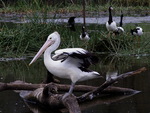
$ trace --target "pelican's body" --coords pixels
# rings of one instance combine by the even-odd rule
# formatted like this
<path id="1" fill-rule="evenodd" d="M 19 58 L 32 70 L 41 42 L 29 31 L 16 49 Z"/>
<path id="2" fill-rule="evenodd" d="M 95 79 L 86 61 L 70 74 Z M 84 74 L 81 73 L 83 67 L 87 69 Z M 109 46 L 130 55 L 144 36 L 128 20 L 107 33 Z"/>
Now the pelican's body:
<path id="1" fill-rule="evenodd" d="M 113 21 L 111 11 L 113 8 L 111 7 L 109 7 L 109 19 L 107 23 L 106 21 L 106 27 L 109 32 L 112 32 L 117 31 L 117 26 L 115 21 Z"/>
<path id="2" fill-rule="evenodd" d="M 89 34 L 86 32 L 85 31 L 85 26 L 82 26 L 82 32 L 80 36 L 80 39 L 83 40 L 87 40 L 87 42 L 90 38 Z"/>
<path id="3" fill-rule="evenodd" d="M 140 27 L 136 27 L 136 28 L 131 30 L 131 34 L 135 36 L 139 36 L 143 35 L 143 29 Z"/>
<path id="4" fill-rule="evenodd" d="M 55 51 L 55 55 L 54 55 L 51 60 L 50 56 L 46 56 L 50 53 L 48 51 L 49 48 L 45 51 L 44 56 L 44 63 L 49 72 L 50 72 L 54 75 L 61 78 L 71 79 L 72 82 L 75 83 L 78 81 L 82 81 L 87 80 L 94 77 L 99 77 L 96 75 L 100 75 L 97 72 L 93 71 L 86 70 L 87 69 L 83 66 L 81 65 L 84 65 L 84 61 L 82 60 L 85 58 L 77 58 L 81 56 L 82 57 L 88 53 L 87 51 L 81 48 L 72 48 L 62 49 Z M 86 62 L 87 63 L 88 63 L 88 61 Z M 48 53 L 46 53 L 47 51 Z M 83 70 L 84 68 L 85 70 Z"/>
<path id="5" fill-rule="evenodd" d="M 44 51 L 44 63 L 48 71 L 54 75 L 55 76 L 62 78 L 70 79 L 72 82 L 71 89 L 70 87 L 69 94 L 72 93 L 74 86 L 77 81 L 81 81 L 90 79 L 95 78 L 99 76 L 99 73 L 94 71 L 91 71 L 87 69 L 90 65 L 95 63 L 98 61 L 97 57 L 94 56 L 89 53 L 88 51 L 81 48 L 70 48 L 62 49 L 55 51 L 55 53 L 52 58 L 51 55 L 51 53 L 59 47 L 60 43 L 60 36 L 57 31 L 48 36 L 47 40 L 45 43 L 33 59 L 30 64 L 31 64 L 37 60 Z"/>

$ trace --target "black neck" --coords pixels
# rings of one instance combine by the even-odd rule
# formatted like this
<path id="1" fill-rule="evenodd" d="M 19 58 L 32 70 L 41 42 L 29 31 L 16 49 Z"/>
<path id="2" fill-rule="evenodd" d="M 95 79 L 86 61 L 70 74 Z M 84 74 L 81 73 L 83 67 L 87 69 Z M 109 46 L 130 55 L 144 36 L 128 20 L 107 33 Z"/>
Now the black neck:
<path id="1" fill-rule="evenodd" d="M 85 31 L 85 27 L 83 25 L 82 27 L 82 33 L 86 32 Z"/>
<path id="2" fill-rule="evenodd" d="M 120 26 L 121 28 L 123 24 L 122 19 L 123 21 L 123 14 L 121 14 L 120 22 Z"/>
<path id="3" fill-rule="evenodd" d="M 109 8 L 109 18 L 108 23 L 111 24 L 113 22 L 112 17 L 111 8 Z"/>
<path id="4" fill-rule="evenodd" d="M 85 37 L 86 36 L 85 32 L 85 28 L 86 27 L 82 26 L 82 37 Z"/>

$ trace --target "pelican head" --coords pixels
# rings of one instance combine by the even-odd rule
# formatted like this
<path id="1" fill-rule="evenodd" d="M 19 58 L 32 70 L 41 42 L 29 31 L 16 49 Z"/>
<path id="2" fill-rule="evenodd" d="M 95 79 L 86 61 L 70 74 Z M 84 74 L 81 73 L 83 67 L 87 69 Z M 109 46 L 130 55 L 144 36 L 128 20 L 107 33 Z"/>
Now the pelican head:
<path id="1" fill-rule="evenodd" d="M 55 31 L 56 32 L 54 32 L 48 36 L 48 37 L 46 41 L 43 45 L 38 52 L 34 57 L 30 63 L 28 64 L 30 65 L 38 59 L 49 46 L 53 46 L 53 49 L 59 48 L 58 47 L 60 43 L 60 37 L 59 33 Z M 55 44 L 54 45 L 54 43 L 55 43 Z"/>

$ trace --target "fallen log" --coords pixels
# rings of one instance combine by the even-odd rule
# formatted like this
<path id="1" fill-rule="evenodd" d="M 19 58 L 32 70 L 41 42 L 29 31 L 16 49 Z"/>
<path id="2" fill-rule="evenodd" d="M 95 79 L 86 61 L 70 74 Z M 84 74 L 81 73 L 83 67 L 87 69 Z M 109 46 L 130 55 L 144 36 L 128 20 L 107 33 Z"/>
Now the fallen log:
<path id="1" fill-rule="evenodd" d="M 44 84 L 37 84 L 21 83 L 17 82 L 11 83 L 0 83 L 0 91 L 9 90 L 35 90 L 33 91 L 22 91 L 20 94 L 23 99 L 32 101 L 36 101 L 41 104 L 44 105 L 51 107 L 61 108 L 64 107 L 68 108 L 70 113 L 80 113 L 81 111 L 79 107 L 78 102 L 81 103 L 85 101 L 90 100 L 94 97 L 99 97 L 103 95 L 101 94 L 107 94 L 108 96 L 108 91 L 111 95 L 113 91 L 114 92 L 124 94 L 128 92 L 130 94 L 132 91 L 134 94 L 135 90 L 123 88 L 114 87 L 110 86 L 117 81 L 118 81 L 127 77 L 129 77 L 140 73 L 146 70 L 146 68 L 144 67 L 140 69 L 138 69 L 138 70 L 125 73 L 122 74 L 117 76 L 117 77 L 104 82 L 101 86 L 97 87 L 88 86 L 82 85 L 76 85 L 74 91 L 79 91 L 88 92 L 76 98 L 76 96 L 72 95 L 62 100 L 63 94 L 58 94 L 57 91 L 68 91 L 69 87 L 69 85 L 62 85 L 54 83 Z M 73 103 L 71 105 L 70 101 L 72 102 L 73 99 Z"/>
<path id="2" fill-rule="evenodd" d="M 57 94 L 57 87 L 54 85 L 48 85 L 50 86 L 46 86 L 43 88 L 39 88 L 33 91 L 22 91 L 20 94 L 20 95 L 23 99 L 31 102 L 35 102 L 40 105 L 45 106 L 46 106 L 50 109 L 57 109 L 57 110 L 65 107 L 68 108 L 69 112 L 70 113 L 81 113 L 81 111 L 78 103 L 76 99 L 76 96 L 72 95 L 69 95 L 67 98 L 63 99 L 62 100 L 63 94 Z"/>
<path id="3" fill-rule="evenodd" d="M 2 83 L 1 81 L 0 86 L 0 92 L 8 90 L 26 90 L 31 91 L 35 90 L 39 88 L 42 88 L 48 86 L 54 86 L 52 85 L 56 86 L 58 91 L 66 91 L 67 93 L 68 89 L 69 91 L 70 85 L 64 84 L 51 83 L 45 84 L 34 84 L 28 83 L 21 81 L 14 81 L 16 82 L 6 83 Z M 105 90 L 101 93 L 104 94 L 128 94 L 134 92 L 134 90 L 127 88 L 123 88 L 119 87 L 109 86 L 108 88 L 104 89 Z M 97 88 L 98 88 L 98 87 L 83 85 L 76 85 L 74 89 L 74 92 L 81 92 L 83 93 L 91 91 Z"/>
<path id="4" fill-rule="evenodd" d="M 45 84 L 36 84 L 26 83 L 22 81 L 14 81 L 16 82 L 6 83 L 2 83 L 1 81 L 0 86 L 0 93 L 1 91 L 10 90 L 35 90 L 35 89 L 44 87 L 48 85 L 55 85 L 58 89 L 60 91 L 68 91 L 70 87 L 70 85 L 64 84 L 51 83 Z M 82 85 L 76 85 L 74 89 L 74 91 L 79 92 L 87 92 L 92 90 L 96 88 L 97 87 Z"/>
<path id="5" fill-rule="evenodd" d="M 125 73 L 122 74 L 113 79 L 111 79 L 107 81 L 106 81 L 99 87 L 89 92 L 84 94 L 79 97 L 78 96 L 78 101 L 82 101 L 93 98 L 95 96 L 100 95 L 101 92 L 108 87 L 117 81 L 125 78 L 128 77 L 138 74 L 144 71 L 146 71 L 146 68 L 144 67 L 139 69 L 138 70 Z"/>

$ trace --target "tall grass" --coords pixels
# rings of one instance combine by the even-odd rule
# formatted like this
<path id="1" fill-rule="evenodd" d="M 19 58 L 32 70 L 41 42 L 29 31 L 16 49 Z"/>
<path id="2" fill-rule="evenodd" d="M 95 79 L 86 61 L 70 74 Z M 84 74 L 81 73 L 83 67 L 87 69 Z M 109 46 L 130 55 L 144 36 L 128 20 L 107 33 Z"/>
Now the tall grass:
<path id="1" fill-rule="evenodd" d="M 61 36 L 61 43 L 60 48 L 79 47 L 81 47 L 91 51 L 98 52 L 110 52 L 114 54 L 136 54 L 149 53 L 150 51 L 149 49 L 150 47 L 149 45 L 150 41 L 148 33 L 149 33 L 148 26 L 143 26 L 148 24 L 142 24 L 139 26 L 141 26 L 145 29 L 145 33 L 140 39 L 140 41 L 138 41 L 137 37 L 133 37 L 129 32 L 131 27 L 130 23 L 123 27 L 125 27 L 126 33 L 122 35 L 114 36 L 113 35 L 109 36 L 108 37 L 108 33 L 106 30 L 105 25 L 91 25 L 87 26 L 87 29 L 91 37 L 90 41 L 86 42 L 87 41 L 82 41 L 78 38 L 81 33 L 81 25 L 79 24 L 76 25 L 76 32 L 71 31 L 67 28 L 65 23 L 58 24 L 50 23 L 43 23 L 40 18 L 38 21 L 37 17 L 34 21 L 34 18 L 30 23 L 20 24 L 15 24 L 13 28 L 7 26 L 6 22 L 1 29 L 0 34 L 0 50 L 1 56 L 18 56 L 33 55 L 34 52 L 37 52 L 47 38 L 47 36 L 51 33 L 55 31 L 59 32 Z"/>
<path id="2" fill-rule="evenodd" d="M 40 0 L 21 0 L 11 1 L 0 0 L 0 6 L 2 7 L 0 10 L 0 12 L 16 12 L 21 13 L 23 12 L 28 13 L 32 13 L 37 11 L 42 12 L 46 9 L 49 12 L 61 12 L 59 13 L 68 12 L 78 12 L 82 11 L 82 2 L 81 0 L 77 0 L 72 3 L 70 0 L 50 1 Z M 118 10 L 120 7 L 126 10 L 136 9 L 138 10 L 142 10 L 149 9 L 150 5 L 150 4 L 149 0 L 110 0 L 112 1 L 104 0 L 95 0 L 97 1 L 90 0 L 86 0 L 86 10 L 89 11 L 103 11 L 107 10 L 108 6 L 112 5 L 113 6 L 119 8 L 115 10 Z"/>

